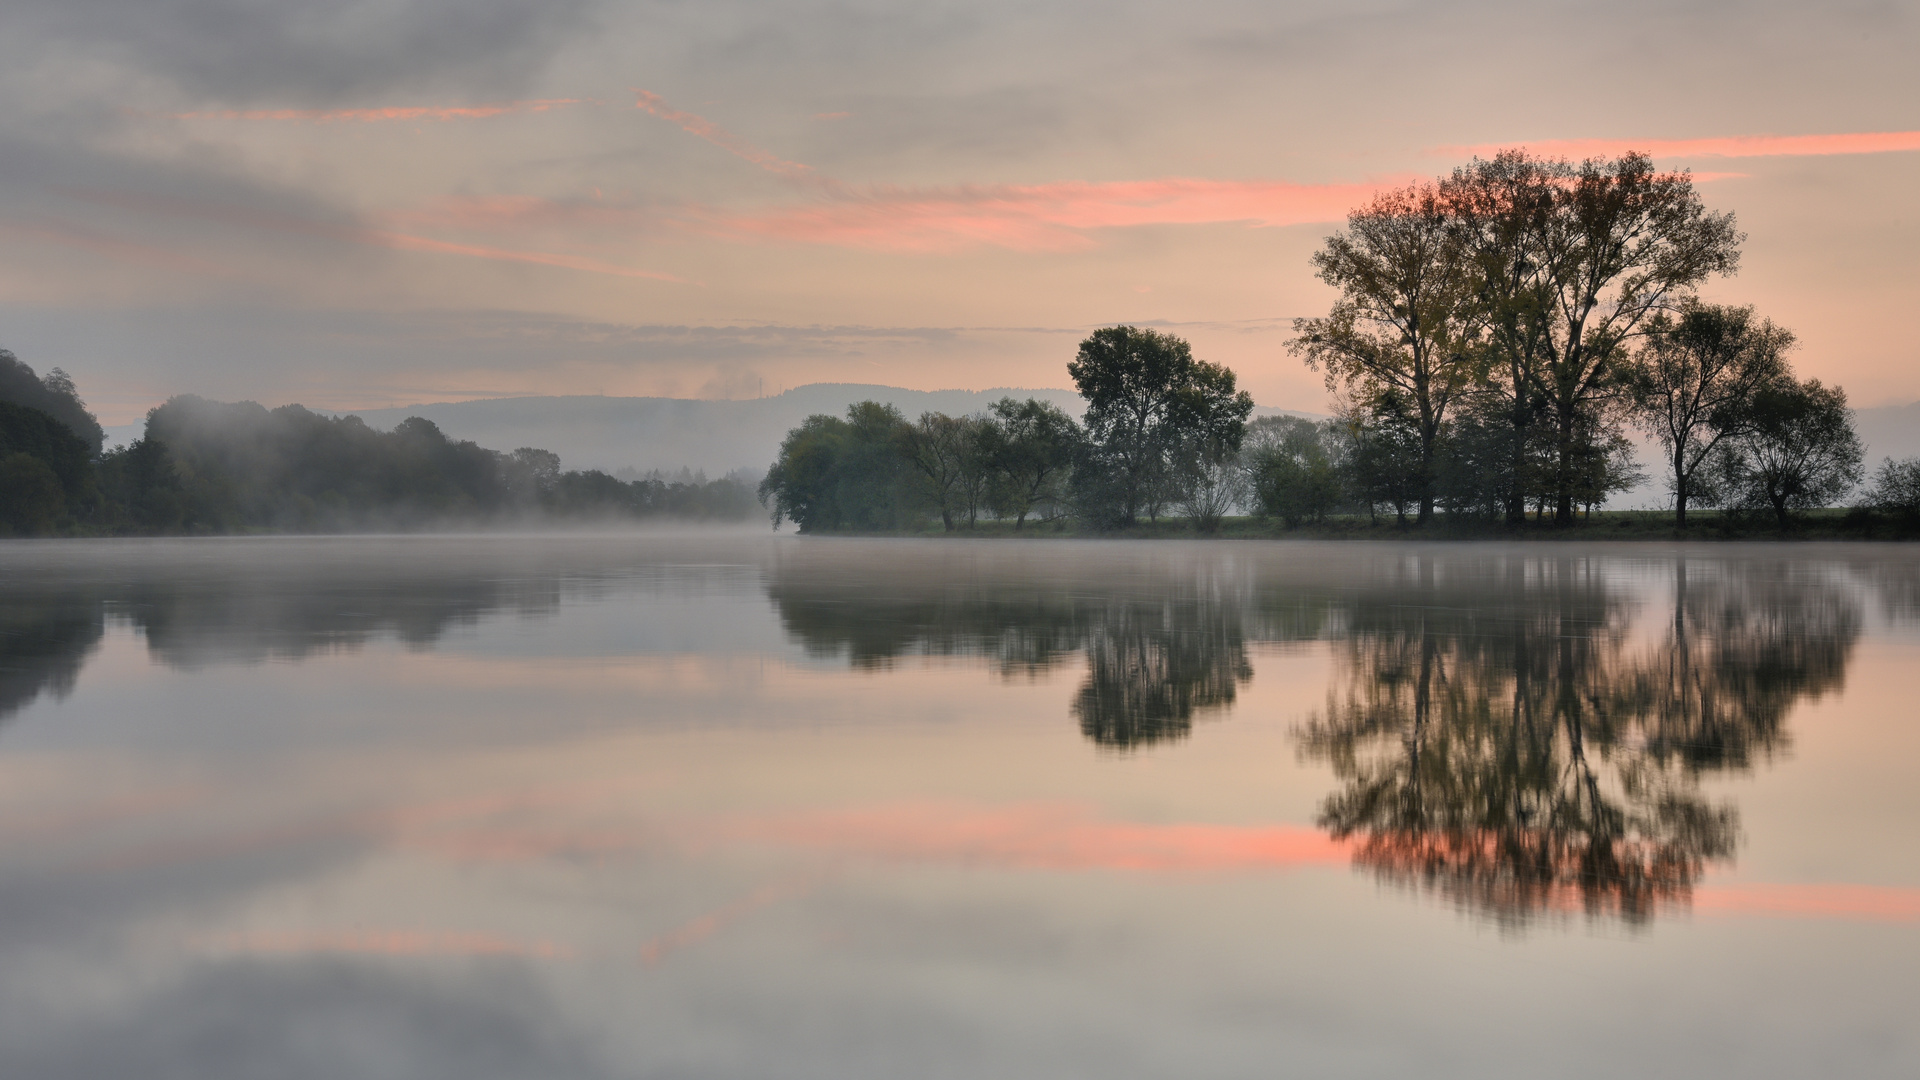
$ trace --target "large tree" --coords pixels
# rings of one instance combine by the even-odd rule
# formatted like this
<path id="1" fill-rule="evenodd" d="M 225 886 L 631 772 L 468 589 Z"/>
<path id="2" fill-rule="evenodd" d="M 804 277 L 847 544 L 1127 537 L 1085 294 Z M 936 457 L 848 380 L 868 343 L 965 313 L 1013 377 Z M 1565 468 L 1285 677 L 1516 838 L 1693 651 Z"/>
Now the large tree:
<path id="1" fill-rule="evenodd" d="M 1542 443 L 1527 430 L 1537 422 L 1550 428 L 1544 494 L 1559 524 L 1568 524 L 1587 481 L 1594 448 L 1583 441 L 1590 436 L 1609 440 L 1616 430 L 1609 411 L 1623 391 L 1623 362 L 1633 340 L 1647 332 L 1654 316 L 1679 307 L 1707 277 L 1735 271 L 1741 239 L 1731 215 L 1707 212 L 1686 173 L 1659 173 L 1645 154 L 1629 154 L 1615 160 L 1590 159 L 1577 165 L 1511 150 L 1461 168 L 1441 186 L 1448 211 L 1458 224 L 1475 280 L 1473 320 L 1488 361 L 1489 387 L 1508 412 L 1515 482 L 1537 471 L 1523 467 L 1521 455 Z M 1519 519 L 1527 492 L 1516 487 L 1507 500 L 1508 518 Z"/>
<path id="2" fill-rule="evenodd" d="M 1088 440 L 1076 482 L 1086 513 L 1100 525 L 1117 526 L 1134 525 L 1142 511 L 1157 503 L 1180 467 L 1192 459 L 1238 450 L 1253 403 L 1250 394 L 1238 390 L 1232 370 L 1193 358 L 1189 344 L 1176 336 L 1128 325 L 1099 329 L 1083 342 L 1067 369 L 1082 397 L 1089 401 L 1084 421 Z"/>
<path id="3" fill-rule="evenodd" d="M 1635 153 L 1612 161 L 1590 159 L 1573 168 L 1556 189 L 1556 203 L 1536 238 L 1542 278 L 1552 304 L 1546 324 L 1548 353 L 1541 386 L 1555 435 L 1553 495 L 1555 522 L 1571 524 L 1578 483 L 1579 435 L 1602 400 L 1618 392 L 1620 363 L 1629 345 L 1657 313 L 1675 307 L 1712 274 L 1731 274 L 1737 267 L 1741 239 L 1731 214 L 1706 211 L 1687 173 L 1658 173 L 1647 155 Z"/>
<path id="4" fill-rule="evenodd" d="M 1460 236 L 1438 185 L 1426 183 L 1378 195 L 1371 204 L 1350 214 L 1346 231 L 1327 240 L 1325 248 L 1312 257 L 1319 277 L 1342 294 L 1327 317 L 1295 320 L 1296 338 L 1289 348 L 1325 374 L 1329 390 L 1346 390 L 1380 422 L 1400 422 L 1412 429 L 1418 445 L 1419 521 L 1429 519 L 1434 507 L 1433 480 L 1438 443 L 1450 409 L 1476 381 L 1476 361 L 1467 343 L 1472 327 L 1465 310 L 1474 297 Z"/>
<path id="5" fill-rule="evenodd" d="M 1688 502 L 1699 494 L 1702 467 L 1725 440 L 1746 433 L 1754 419 L 1754 395 L 1786 374 L 1784 355 L 1794 342 L 1792 333 L 1755 316 L 1753 308 L 1688 303 L 1676 320 L 1663 315 L 1654 318 L 1646 342 L 1635 356 L 1628 376 L 1637 423 L 1662 443 L 1670 470 L 1677 526 L 1686 527 Z"/>
<path id="6" fill-rule="evenodd" d="M 1545 412 L 1544 372 L 1550 353 L 1553 297 L 1537 251 L 1537 239 L 1545 233 L 1570 167 L 1510 151 L 1490 161 L 1477 160 L 1441 181 L 1441 192 L 1471 279 L 1472 302 L 1464 311 L 1473 328 L 1465 334 L 1479 347 L 1479 376 L 1445 467 L 1450 508 L 1496 501 L 1510 525 L 1524 522 L 1528 497 L 1538 488 L 1541 435 L 1536 429 Z M 1462 501 L 1461 481 L 1468 479 L 1474 495 Z"/>

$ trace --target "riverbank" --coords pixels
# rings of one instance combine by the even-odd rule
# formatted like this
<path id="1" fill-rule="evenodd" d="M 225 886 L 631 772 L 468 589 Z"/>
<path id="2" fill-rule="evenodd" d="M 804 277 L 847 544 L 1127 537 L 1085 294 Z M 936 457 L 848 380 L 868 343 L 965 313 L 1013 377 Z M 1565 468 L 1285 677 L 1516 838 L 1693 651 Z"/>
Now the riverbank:
<path id="1" fill-rule="evenodd" d="M 983 521 L 948 532 L 940 528 L 884 533 L 834 533 L 830 535 L 869 535 L 989 538 L 1166 539 L 1183 538 L 1396 541 L 1410 540 L 1459 541 L 1503 540 L 1614 541 L 1726 540 L 1731 541 L 1876 541 L 1920 539 L 1920 522 L 1903 521 L 1866 510 L 1832 509 L 1799 514 L 1783 529 L 1769 516 L 1708 511 L 1691 511 L 1686 528 L 1678 528 L 1670 511 L 1599 511 L 1581 515 L 1571 526 L 1557 526 L 1549 520 L 1532 519 L 1519 526 L 1483 519 L 1438 517 L 1423 525 L 1390 517 L 1336 516 L 1290 528 L 1275 519 L 1246 516 L 1224 518 L 1218 531 L 1203 534 L 1183 519 L 1167 519 L 1116 530 L 1093 530 L 1067 521 L 1029 522 L 1020 530 L 1007 521 Z"/>

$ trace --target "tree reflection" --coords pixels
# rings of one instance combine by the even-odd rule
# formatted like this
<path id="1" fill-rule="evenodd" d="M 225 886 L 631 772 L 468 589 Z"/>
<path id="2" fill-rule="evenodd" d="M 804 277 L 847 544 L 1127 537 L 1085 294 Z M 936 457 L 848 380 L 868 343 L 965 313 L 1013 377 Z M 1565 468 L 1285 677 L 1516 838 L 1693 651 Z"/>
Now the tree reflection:
<path id="1" fill-rule="evenodd" d="M 1089 673 L 1071 708 L 1083 734 L 1098 745 L 1123 749 L 1184 737 L 1190 733 L 1195 714 L 1232 705 L 1239 685 L 1252 677 L 1237 609 L 1191 597 L 1157 603 L 1113 603 L 1091 628 L 1086 647 Z"/>
<path id="2" fill-rule="evenodd" d="M 1435 891 L 1462 906 L 1511 925 L 1548 911 L 1577 911 L 1640 923 L 1665 906 L 1684 904 L 1705 867 L 1733 856 L 1739 828 L 1734 807 L 1708 799 L 1699 787 L 1704 774 L 1744 768 L 1785 746 L 1784 717 L 1798 699 L 1837 687 L 1859 628 L 1859 609 L 1849 594 L 1822 578 L 1796 578 L 1779 568 L 1721 567 L 1710 575 L 1676 566 L 1671 619 L 1651 643 L 1630 634 L 1631 607 L 1587 560 L 1528 561 L 1468 587 L 1419 579 L 1398 581 L 1355 602 L 1351 625 L 1338 643 L 1336 685 L 1326 709 L 1299 732 L 1303 754 L 1330 763 L 1344 787 L 1324 801 L 1319 821 L 1335 837 L 1355 842 L 1355 860 L 1389 882 Z"/>
<path id="3" fill-rule="evenodd" d="M 0 602 L 0 721 L 8 718 L 47 692 L 61 698 L 71 691 L 79 672 L 103 636 L 104 620 L 99 602 L 88 597 L 63 596 L 34 590 L 8 593 Z"/>
<path id="4" fill-rule="evenodd" d="M 1196 717 L 1232 706 L 1239 685 L 1252 678 L 1243 623 L 1249 599 L 1234 574 L 1112 582 L 1030 572 L 948 580 L 938 575 L 837 579 L 809 573 L 777 573 L 768 588 L 787 632 L 816 657 L 844 656 L 856 667 L 880 669 L 905 656 L 980 656 L 1006 677 L 1039 675 L 1084 653 L 1089 671 L 1070 708 L 1084 735 L 1100 746 L 1124 751 L 1188 736 Z M 1322 621 L 1296 604 L 1275 624 L 1319 626 Z"/>

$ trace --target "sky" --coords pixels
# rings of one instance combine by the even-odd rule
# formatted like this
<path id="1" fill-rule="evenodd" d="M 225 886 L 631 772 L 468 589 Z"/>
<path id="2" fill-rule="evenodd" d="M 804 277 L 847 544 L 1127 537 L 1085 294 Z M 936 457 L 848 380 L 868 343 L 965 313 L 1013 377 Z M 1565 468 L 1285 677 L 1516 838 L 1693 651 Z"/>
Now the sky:
<path id="1" fill-rule="evenodd" d="M 1920 286 L 1920 3 L 1192 1 L 1158 4 L 1015 0 L 617 2 L 600 0 L 10 0 L 0 12 L 0 342 L 38 370 L 64 367 L 106 424 L 127 424 L 173 393 L 349 409 L 532 393 L 749 397 L 811 382 L 864 382 L 931 390 L 1068 386 L 1065 364 L 1091 328 L 1122 322 L 1166 328 L 1233 369 L 1261 405 L 1322 412 L 1327 390 L 1286 348 L 1293 318 L 1324 313 L 1333 293 L 1313 277 L 1309 256 L 1369 194 L 1513 145 L 1574 157 L 1646 149 L 1662 167 L 1692 169 L 1709 208 L 1733 211 L 1747 238 L 1739 274 L 1707 284 L 1709 299 L 1750 304 L 1800 336 L 1799 373 L 1842 384 L 1858 407 L 1920 401 L 1920 349 L 1904 325 Z"/>

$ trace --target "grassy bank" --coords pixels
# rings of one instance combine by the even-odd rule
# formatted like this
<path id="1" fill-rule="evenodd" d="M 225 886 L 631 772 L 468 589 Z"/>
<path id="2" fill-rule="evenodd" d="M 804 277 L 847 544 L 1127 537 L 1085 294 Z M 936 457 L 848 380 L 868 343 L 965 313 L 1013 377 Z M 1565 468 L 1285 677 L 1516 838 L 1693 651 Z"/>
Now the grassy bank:
<path id="1" fill-rule="evenodd" d="M 1392 517 L 1336 516 L 1290 529 L 1274 518 L 1228 517 L 1215 533 L 1200 533 L 1184 520 L 1166 519 L 1119 530 L 1097 531 L 1066 522 L 1028 522 L 1023 530 L 1006 521 L 985 521 L 947 533 L 940 528 L 878 535 L 985 538 L 989 537 L 1147 539 L 1173 538 L 1468 541 L 1487 540 L 1645 541 L 1700 540 L 1759 541 L 1920 540 L 1920 523 L 1899 521 L 1867 511 L 1836 509 L 1799 514 L 1783 529 L 1772 517 L 1694 510 L 1685 529 L 1677 528 L 1668 511 L 1600 511 L 1580 516 L 1572 526 L 1561 527 L 1542 519 L 1515 526 L 1483 519 L 1439 516 L 1427 524 L 1401 523 Z"/>

